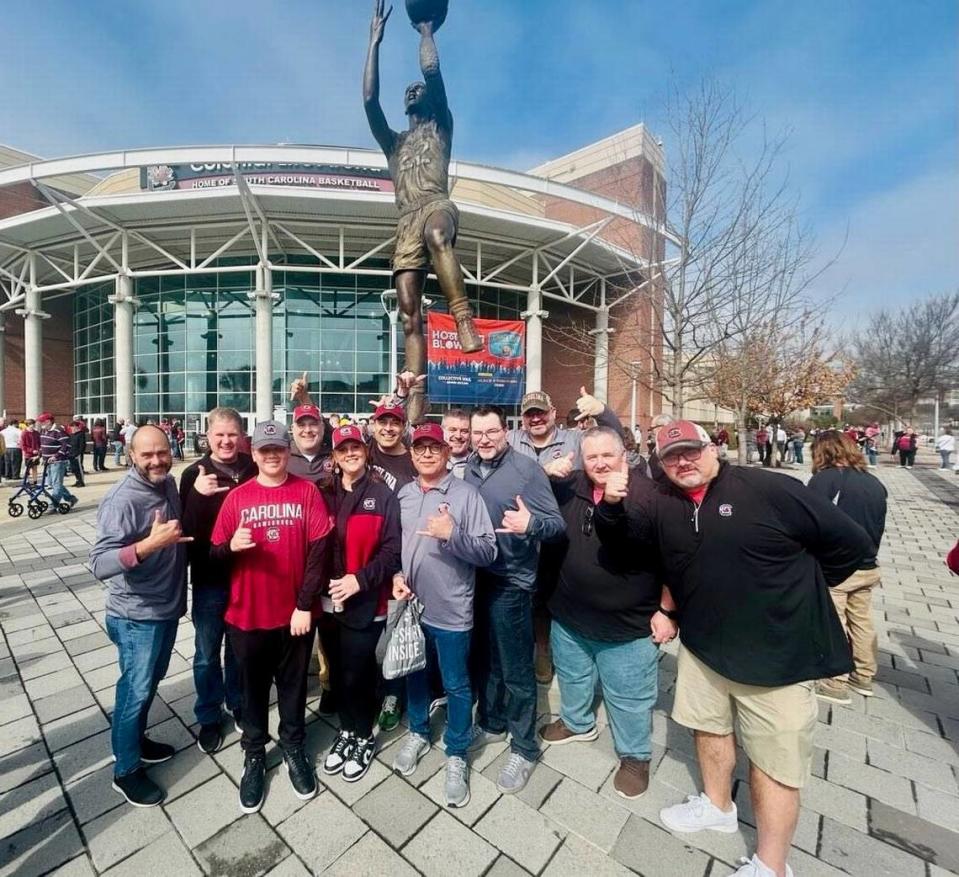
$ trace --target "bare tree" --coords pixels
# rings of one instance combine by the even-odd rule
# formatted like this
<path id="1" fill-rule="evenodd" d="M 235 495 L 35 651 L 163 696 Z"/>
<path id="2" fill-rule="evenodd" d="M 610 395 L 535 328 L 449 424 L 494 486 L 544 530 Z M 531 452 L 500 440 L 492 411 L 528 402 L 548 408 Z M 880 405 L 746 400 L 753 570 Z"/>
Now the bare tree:
<path id="1" fill-rule="evenodd" d="M 919 400 L 932 398 L 942 400 L 944 393 L 959 381 L 959 292 L 931 295 L 922 302 L 906 306 L 897 311 L 883 309 L 872 316 L 863 330 L 852 341 L 858 375 L 850 387 L 848 400 L 884 409 L 894 416 L 914 420 Z"/>

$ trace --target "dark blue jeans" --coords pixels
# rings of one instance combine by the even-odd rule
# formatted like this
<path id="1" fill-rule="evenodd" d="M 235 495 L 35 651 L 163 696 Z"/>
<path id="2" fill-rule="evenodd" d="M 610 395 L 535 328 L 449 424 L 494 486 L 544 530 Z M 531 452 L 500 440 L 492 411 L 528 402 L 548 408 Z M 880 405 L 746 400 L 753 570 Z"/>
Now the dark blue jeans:
<path id="1" fill-rule="evenodd" d="M 540 748 L 536 735 L 537 689 L 534 668 L 534 635 L 531 593 L 499 577 L 477 573 L 476 610 L 477 646 L 485 652 L 474 665 L 479 669 L 477 721 L 481 728 L 492 733 L 510 732 L 512 751 L 531 761 L 539 758 Z"/>
<path id="2" fill-rule="evenodd" d="M 177 619 L 158 621 L 137 621 L 106 615 L 107 633 L 118 649 L 118 658 L 121 675 L 117 683 L 111 734 L 112 751 L 116 759 L 115 775 L 120 778 L 140 768 L 141 741 L 146 731 L 148 714 L 159 683 L 166 673 L 175 640 L 178 623 Z"/>
<path id="3" fill-rule="evenodd" d="M 241 705 L 241 688 L 237 663 L 231 645 L 225 638 L 224 614 L 229 600 L 229 593 L 226 588 L 212 587 L 193 587 L 192 616 L 195 632 L 195 653 L 193 661 L 193 673 L 196 692 L 195 715 L 200 725 L 217 723 L 221 720 L 223 704 L 232 712 Z"/>
<path id="4" fill-rule="evenodd" d="M 449 631 L 422 624 L 426 640 L 428 665 L 426 669 L 410 675 L 406 679 L 409 727 L 411 731 L 429 739 L 430 733 L 429 708 L 431 699 L 430 668 L 438 662 L 443 687 L 448 699 L 447 714 L 448 720 L 444 740 L 447 755 L 465 758 L 471 738 L 472 712 L 472 692 L 468 668 L 470 645 L 473 631 Z"/>

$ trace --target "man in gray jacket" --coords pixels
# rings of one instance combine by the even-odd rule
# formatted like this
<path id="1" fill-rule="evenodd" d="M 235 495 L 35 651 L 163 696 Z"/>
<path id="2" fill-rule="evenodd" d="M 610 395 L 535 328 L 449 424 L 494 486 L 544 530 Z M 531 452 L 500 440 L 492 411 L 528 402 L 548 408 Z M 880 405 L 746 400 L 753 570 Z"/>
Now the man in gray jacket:
<path id="1" fill-rule="evenodd" d="M 180 502 L 174 479 L 169 475 L 173 460 L 168 438 L 160 428 L 149 426 L 138 429 L 128 449 L 134 466 L 104 497 L 98 509 L 96 542 L 90 552 L 91 568 L 95 576 L 107 584 L 106 625 L 108 634 L 117 647 L 121 675 L 117 683 L 111 737 L 115 762 L 113 788 L 135 807 L 154 807 L 163 801 L 164 793 L 146 774 L 143 766 L 172 759 L 174 748 L 145 737 L 147 717 L 159 683 L 167 671 L 180 618 L 186 611 L 186 553 L 180 523 Z"/>
<path id="2" fill-rule="evenodd" d="M 541 751 L 535 732 L 537 691 L 533 663 L 534 637 L 531 599 L 536 586 L 540 542 L 558 537 L 566 528 L 547 477 L 539 463 L 508 445 L 505 415 L 498 406 L 480 406 L 471 415 L 471 436 L 475 454 L 469 459 L 464 481 L 478 488 L 498 534 L 498 557 L 477 575 L 476 621 L 478 658 L 473 665 L 479 670 L 477 724 L 472 749 L 510 737 L 511 754 L 496 783 L 502 793 L 517 793 L 525 786 Z"/>
<path id="3" fill-rule="evenodd" d="M 418 474 L 417 480 L 403 487 L 398 494 L 403 531 L 402 572 L 394 578 L 394 598 L 407 600 L 414 592 L 424 608 L 421 624 L 427 641 L 428 661 L 437 662 L 448 701 L 448 722 L 444 741 L 447 757 L 445 791 L 447 807 L 463 807 L 470 801 L 467 754 L 472 738 L 472 693 L 468 665 L 472 627 L 476 568 L 489 565 L 496 558 L 496 538 L 490 516 L 479 492 L 447 469 L 451 450 L 440 425 L 428 422 L 416 428 L 412 438 L 412 460 Z M 410 735 L 394 760 L 393 769 L 408 777 L 431 746 L 429 713 L 430 697 L 428 669 L 407 676 L 407 689 Z"/>

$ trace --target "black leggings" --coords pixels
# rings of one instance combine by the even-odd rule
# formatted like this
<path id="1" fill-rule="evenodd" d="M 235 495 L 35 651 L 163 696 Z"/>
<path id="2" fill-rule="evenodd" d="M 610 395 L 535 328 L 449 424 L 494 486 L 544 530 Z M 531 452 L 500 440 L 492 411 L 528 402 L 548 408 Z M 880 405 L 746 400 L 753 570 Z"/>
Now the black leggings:
<path id="1" fill-rule="evenodd" d="M 376 660 L 376 647 L 385 625 L 385 621 L 374 621 L 362 629 L 354 629 L 345 625 L 334 616 L 326 614 L 320 624 L 320 636 L 323 649 L 329 663 L 331 688 L 335 696 L 342 729 L 362 738 L 371 738 L 378 710 L 377 689 L 379 670 Z"/>
<path id="2" fill-rule="evenodd" d="M 910 466 L 914 465 L 916 453 L 916 450 L 899 450 L 900 462 L 900 466 Z"/>

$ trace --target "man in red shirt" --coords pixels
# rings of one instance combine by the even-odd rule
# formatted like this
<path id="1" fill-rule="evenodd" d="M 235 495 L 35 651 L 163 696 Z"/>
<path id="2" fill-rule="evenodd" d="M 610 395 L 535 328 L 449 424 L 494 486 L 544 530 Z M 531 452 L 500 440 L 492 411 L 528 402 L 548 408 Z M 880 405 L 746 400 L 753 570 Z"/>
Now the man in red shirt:
<path id="1" fill-rule="evenodd" d="M 225 618 L 230 645 L 237 660 L 243 695 L 242 739 L 245 761 L 240 787 L 240 808 L 245 814 L 259 811 L 264 800 L 265 750 L 269 738 L 268 717 L 271 684 L 276 683 L 279 715 L 279 740 L 295 795 L 305 800 L 317 794 L 314 768 L 304 749 L 307 676 L 314 637 L 314 613 L 320 614 L 319 593 L 329 580 L 331 518 L 317 487 L 310 482 L 287 473 L 291 444 L 286 426 L 273 420 L 256 425 L 251 446 L 259 474 L 227 494 L 211 536 L 211 558 L 231 564 L 230 596 Z"/>

